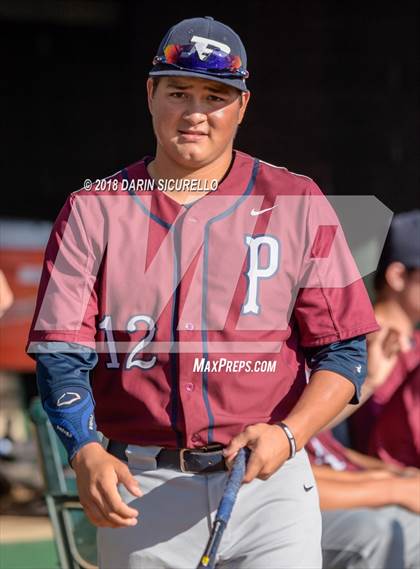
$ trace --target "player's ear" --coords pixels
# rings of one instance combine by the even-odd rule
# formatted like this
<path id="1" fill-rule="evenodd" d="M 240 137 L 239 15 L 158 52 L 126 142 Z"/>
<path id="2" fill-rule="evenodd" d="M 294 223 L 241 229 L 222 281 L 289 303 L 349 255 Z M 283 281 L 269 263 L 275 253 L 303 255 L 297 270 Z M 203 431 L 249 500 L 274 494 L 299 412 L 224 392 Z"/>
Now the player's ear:
<path id="1" fill-rule="evenodd" d="M 155 86 L 154 87 L 153 79 L 149 78 L 148 77 L 146 84 L 147 93 L 148 105 L 150 113 L 153 115 L 153 94 Z"/>
<path id="2" fill-rule="evenodd" d="M 250 91 L 245 91 L 247 92 L 241 92 L 240 96 L 241 98 L 240 103 L 239 116 L 238 121 L 238 125 L 240 125 L 243 119 L 250 97 L 251 96 Z"/>
<path id="3" fill-rule="evenodd" d="M 405 267 L 402 263 L 396 261 L 391 263 L 387 268 L 385 274 L 385 279 L 388 285 L 392 290 L 396 292 L 400 292 L 404 290 L 405 284 L 405 276 L 406 272 Z"/>

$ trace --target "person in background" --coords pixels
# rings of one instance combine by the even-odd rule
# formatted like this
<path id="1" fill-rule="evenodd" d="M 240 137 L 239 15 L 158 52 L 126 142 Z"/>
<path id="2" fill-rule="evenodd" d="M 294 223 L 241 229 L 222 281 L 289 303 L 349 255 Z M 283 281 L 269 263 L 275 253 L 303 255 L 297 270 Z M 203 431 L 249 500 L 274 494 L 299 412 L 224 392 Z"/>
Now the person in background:
<path id="1" fill-rule="evenodd" d="M 412 466 L 420 468 L 420 365 L 418 365 L 406 378 L 386 404 L 372 430 L 369 442 L 368 453 L 377 456 L 386 462 L 403 466 Z"/>
<path id="2" fill-rule="evenodd" d="M 0 319 L 13 303 L 14 298 L 13 293 L 2 270 L 0 270 Z M 10 480 L 0 471 L 0 502 L 4 497 L 9 495 L 11 488 Z M 3 455 L 7 456 L 10 451 L 11 443 L 6 435 L 5 436 L 0 437 L 0 459 Z"/>
<path id="3" fill-rule="evenodd" d="M 384 352 L 384 348 L 379 345 L 378 335 L 382 338 L 389 337 L 387 349 L 391 351 L 391 368 L 388 374 L 372 384 L 370 397 L 356 411 L 348 420 L 351 445 L 355 450 L 375 456 L 395 465 L 420 467 L 420 330 L 416 329 L 420 321 L 420 209 L 394 215 L 375 277 L 376 302 L 374 308 L 377 320 L 381 327 L 381 331 L 371 335 L 368 341 L 368 351 Z M 384 362 L 377 359 L 375 352 L 376 366 L 383 366 Z M 368 375 L 375 375 L 375 370 L 369 371 Z M 369 388 L 368 377 L 365 384 Z"/>

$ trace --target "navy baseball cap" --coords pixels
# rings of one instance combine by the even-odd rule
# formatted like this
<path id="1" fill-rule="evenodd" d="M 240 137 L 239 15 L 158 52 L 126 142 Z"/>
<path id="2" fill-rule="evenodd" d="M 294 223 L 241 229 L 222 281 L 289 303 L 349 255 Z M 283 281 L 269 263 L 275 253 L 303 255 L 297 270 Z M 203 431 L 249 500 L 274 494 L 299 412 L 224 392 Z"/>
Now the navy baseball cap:
<path id="1" fill-rule="evenodd" d="M 184 20 L 171 27 L 161 42 L 157 54 L 153 60 L 153 67 L 149 73 L 150 77 L 163 76 L 176 76 L 209 78 L 213 80 L 236 88 L 242 91 L 247 91 L 245 80 L 248 76 L 246 51 L 240 38 L 231 28 L 224 24 L 215 20 L 209 16 Z"/>
<path id="2" fill-rule="evenodd" d="M 408 268 L 420 268 L 420 209 L 397 214 L 393 218 L 388 235 L 385 242 L 379 265 L 385 269 L 391 262 L 400 262 Z"/>

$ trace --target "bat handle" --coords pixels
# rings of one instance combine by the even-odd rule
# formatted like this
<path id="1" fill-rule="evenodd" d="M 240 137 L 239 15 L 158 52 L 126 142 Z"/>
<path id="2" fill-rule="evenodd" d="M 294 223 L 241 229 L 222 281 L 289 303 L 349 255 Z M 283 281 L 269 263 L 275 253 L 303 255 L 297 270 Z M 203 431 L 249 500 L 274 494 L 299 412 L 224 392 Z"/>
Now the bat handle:
<path id="1" fill-rule="evenodd" d="M 227 524 L 229 519 L 240 487 L 246 470 L 246 465 L 249 454 L 249 449 L 241 448 L 236 457 L 225 488 L 223 496 L 216 515 L 216 520 L 222 520 Z"/>
<path id="2" fill-rule="evenodd" d="M 226 525 L 223 521 L 217 520 L 214 524 L 214 528 L 207 545 L 205 550 L 197 567 L 197 569 L 213 569 L 215 562 L 215 557 L 214 553 L 216 552 L 218 548 Z"/>
<path id="3" fill-rule="evenodd" d="M 215 516 L 215 520 L 210 537 L 197 569 L 214 569 L 216 561 L 216 554 L 225 528 L 229 520 L 246 468 L 246 463 L 249 453 L 249 449 L 240 449 L 236 457 L 231 471 L 228 478 L 222 498 Z"/>

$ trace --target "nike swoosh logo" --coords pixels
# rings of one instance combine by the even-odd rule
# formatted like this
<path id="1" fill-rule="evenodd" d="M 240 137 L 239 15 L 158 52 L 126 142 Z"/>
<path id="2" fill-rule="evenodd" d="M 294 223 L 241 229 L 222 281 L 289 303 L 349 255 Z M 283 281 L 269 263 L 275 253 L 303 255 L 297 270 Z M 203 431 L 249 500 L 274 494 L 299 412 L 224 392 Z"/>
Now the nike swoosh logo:
<path id="1" fill-rule="evenodd" d="M 251 216 L 256 216 L 267 212 L 277 207 L 281 204 L 277 204 L 277 205 L 261 210 L 256 210 L 253 208 L 250 213 Z"/>
<path id="2" fill-rule="evenodd" d="M 312 485 L 308 485 L 304 484 L 304 488 L 305 492 L 309 492 L 312 488 L 313 489 L 314 486 Z"/>
<path id="3" fill-rule="evenodd" d="M 66 405 L 70 405 L 75 402 L 81 399 L 81 397 L 78 393 L 72 392 L 65 392 L 57 401 L 57 407 L 63 406 Z M 71 399 L 65 400 L 63 399 L 67 396 L 74 396 L 69 398 Z"/>

